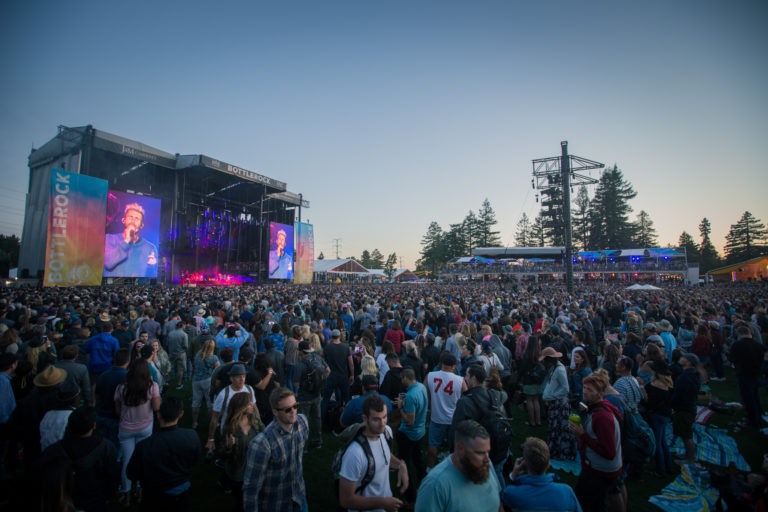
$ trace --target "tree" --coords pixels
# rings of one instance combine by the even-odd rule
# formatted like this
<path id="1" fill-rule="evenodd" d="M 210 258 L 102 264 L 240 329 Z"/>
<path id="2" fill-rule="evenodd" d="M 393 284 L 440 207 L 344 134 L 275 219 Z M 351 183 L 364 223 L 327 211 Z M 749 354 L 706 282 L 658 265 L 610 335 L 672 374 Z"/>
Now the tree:
<path id="1" fill-rule="evenodd" d="M 539 212 L 531 227 L 530 236 L 530 246 L 539 247 L 544 247 L 546 244 L 546 239 L 545 232 L 543 224 L 544 223 L 543 216 L 541 212 Z"/>
<path id="2" fill-rule="evenodd" d="M 501 247 L 501 240 L 499 236 L 499 231 L 494 231 L 493 228 L 498 222 L 493 209 L 490 204 L 489 200 L 485 197 L 477 216 L 478 238 L 479 247 Z"/>
<path id="3" fill-rule="evenodd" d="M 443 238 L 446 261 L 450 260 L 454 258 L 468 255 L 466 238 L 466 234 L 463 227 L 463 223 L 451 224 L 449 230 L 445 232 Z"/>
<path id="4" fill-rule="evenodd" d="M 445 254 L 443 240 L 443 233 L 442 229 L 437 222 L 433 221 L 429 225 L 426 233 L 423 237 L 421 242 L 422 248 L 420 252 L 421 257 L 417 263 L 417 270 L 430 270 L 435 272 L 441 268 L 445 262 Z"/>
<path id="5" fill-rule="evenodd" d="M 371 254 L 371 267 L 366 268 L 378 269 L 382 269 L 384 265 L 385 260 L 383 254 L 379 250 L 375 248 Z"/>
<path id="6" fill-rule="evenodd" d="M 462 223 L 468 254 L 471 254 L 472 249 L 479 247 L 479 232 L 478 219 L 474 212 L 470 210 Z"/>
<path id="7" fill-rule="evenodd" d="M 320 260 L 321 260 L 325 259 L 325 257 L 322 251 L 321 251 L 317 259 Z"/>
<path id="8" fill-rule="evenodd" d="M 686 257 L 688 263 L 694 263 L 699 262 L 700 257 L 699 254 L 699 248 L 695 241 L 691 235 L 685 231 L 683 231 L 679 238 L 678 244 L 680 249 L 685 251 Z"/>
<path id="9" fill-rule="evenodd" d="M 711 226 L 709 221 L 705 216 L 699 224 L 699 231 L 701 238 L 701 242 L 699 247 L 700 251 L 700 273 L 705 273 L 722 265 L 722 260 L 716 249 L 710 240 Z"/>
<path id="10" fill-rule="evenodd" d="M 372 265 L 372 261 L 371 254 L 368 250 L 363 250 L 363 251 L 359 260 L 360 263 L 363 267 L 368 268 L 374 268 L 370 265 Z"/>
<path id="11" fill-rule="evenodd" d="M 389 280 L 391 280 L 396 270 L 397 266 L 397 256 L 394 252 L 387 257 L 386 262 L 384 266 L 384 270 Z"/>
<path id="12" fill-rule="evenodd" d="M 10 268 L 18 267 L 18 263 L 20 247 L 20 239 L 15 235 L 0 235 L 0 276 L 8 277 Z"/>
<path id="13" fill-rule="evenodd" d="M 565 241 L 564 235 L 565 227 L 565 221 L 563 213 L 563 203 L 562 184 L 561 175 L 548 175 L 547 188 L 542 189 L 541 194 L 541 203 L 542 225 L 544 232 L 545 239 L 553 245 L 558 246 L 564 245 Z"/>
<path id="14" fill-rule="evenodd" d="M 595 195 L 590 204 L 590 213 L 591 229 L 590 238 L 594 245 L 589 249 L 619 249 L 630 246 L 632 242 L 633 227 L 629 219 L 632 209 L 628 201 L 636 197 L 637 193 L 632 187 L 630 183 L 624 180 L 623 173 L 615 164 L 614 167 L 604 172 L 597 187 Z"/>
<path id="15" fill-rule="evenodd" d="M 763 224 L 748 211 L 745 211 L 739 221 L 735 224 L 731 225 L 730 230 L 726 237 L 725 253 L 727 263 L 734 263 L 766 254 L 766 244 L 768 241 L 768 232 Z"/>
<path id="16" fill-rule="evenodd" d="M 639 248 L 645 248 L 656 247 L 658 244 L 658 236 L 649 215 L 646 211 L 641 210 L 637 216 L 637 219 L 634 224 L 635 232 L 634 240 L 633 241 L 635 246 Z"/>
<path id="17" fill-rule="evenodd" d="M 582 185 L 579 189 L 576 197 L 573 202 L 574 206 L 572 213 L 573 242 L 573 246 L 582 250 L 587 250 L 589 241 L 589 206 L 590 202 L 586 186 Z"/>
<path id="18" fill-rule="evenodd" d="M 526 213 L 523 213 L 517 225 L 517 230 L 515 236 L 515 245 L 519 247 L 527 247 L 531 246 L 531 235 L 532 225 L 530 220 Z"/>

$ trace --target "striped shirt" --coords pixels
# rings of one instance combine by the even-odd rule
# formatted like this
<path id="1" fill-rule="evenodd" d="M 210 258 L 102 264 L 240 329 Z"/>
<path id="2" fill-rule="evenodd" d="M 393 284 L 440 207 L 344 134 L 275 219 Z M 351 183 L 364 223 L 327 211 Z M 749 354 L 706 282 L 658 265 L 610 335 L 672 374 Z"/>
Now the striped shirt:
<path id="1" fill-rule="evenodd" d="M 631 376 L 627 376 L 617 379 L 613 386 L 623 397 L 627 403 L 632 409 L 637 410 L 637 407 L 642 398 L 642 391 L 636 379 Z"/>
<path id="2" fill-rule="evenodd" d="M 308 436 L 308 425 L 306 417 L 299 413 L 291 431 L 286 431 L 274 419 L 265 429 L 252 440 L 248 448 L 243 484 L 243 501 L 245 512 L 257 512 L 261 510 L 280 512 L 300 512 L 305 499 L 305 488 L 302 463 L 303 450 Z"/>

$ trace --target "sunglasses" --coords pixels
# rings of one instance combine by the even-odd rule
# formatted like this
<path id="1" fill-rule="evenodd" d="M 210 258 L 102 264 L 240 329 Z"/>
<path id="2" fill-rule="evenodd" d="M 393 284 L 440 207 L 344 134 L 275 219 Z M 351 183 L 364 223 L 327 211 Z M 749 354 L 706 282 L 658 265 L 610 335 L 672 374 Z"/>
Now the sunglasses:
<path id="1" fill-rule="evenodd" d="M 299 407 L 299 403 L 294 403 L 292 406 L 281 409 L 277 409 L 277 410 L 286 414 L 288 414 L 293 411 L 297 411 Z"/>

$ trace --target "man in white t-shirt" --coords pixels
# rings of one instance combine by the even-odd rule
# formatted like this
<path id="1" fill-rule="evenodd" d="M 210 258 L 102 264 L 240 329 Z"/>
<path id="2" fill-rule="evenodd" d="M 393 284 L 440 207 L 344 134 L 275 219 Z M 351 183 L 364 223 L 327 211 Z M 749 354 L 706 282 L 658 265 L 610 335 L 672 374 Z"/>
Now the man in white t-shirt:
<path id="1" fill-rule="evenodd" d="M 402 506 L 402 501 L 392 496 L 389 478 L 389 469 L 398 470 L 397 484 L 401 493 L 407 489 L 409 480 L 407 466 L 403 461 L 391 454 L 389 443 L 392 438 L 392 432 L 387 423 L 387 409 L 381 396 L 373 392 L 363 402 L 363 435 L 350 443 L 343 456 L 339 476 L 339 504 L 351 512 L 358 510 L 368 510 L 394 512 Z M 361 489 L 361 485 L 369 469 L 369 455 L 373 458 L 374 468 L 373 478 Z M 362 443 L 366 443 L 365 448 Z"/>
<path id="2" fill-rule="evenodd" d="M 223 433 L 223 428 L 226 423 L 227 410 L 229 402 L 234 395 L 241 392 L 246 392 L 250 393 L 252 403 L 256 404 L 255 393 L 251 387 L 245 384 L 245 379 L 247 372 L 245 366 L 241 363 L 236 363 L 231 368 L 229 372 L 229 376 L 231 384 L 219 392 L 214 401 L 211 416 L 208 440 L 206 444 L 206 449 L 211 453 L 215 447 L 214 438 L 215 431 L 218 427 Z"/>
<path id="3" fill-rule="evenodd" d="M 455 372 L 457 363 L 456 357 L 451 352 L 443 352 L 440 359 L 441 367 L 439 371 L 430 372 L 425 379 L 424 383 L 429 392 L 431 407 L 431 415 L 428 440 L 427 461 L 428 468 L 434 467 L 437 462 L 437 456 L 439 448 L 446 439 L 452 420 L 456 405 L 461 395 L 467 388 L 463 378 Z"/>

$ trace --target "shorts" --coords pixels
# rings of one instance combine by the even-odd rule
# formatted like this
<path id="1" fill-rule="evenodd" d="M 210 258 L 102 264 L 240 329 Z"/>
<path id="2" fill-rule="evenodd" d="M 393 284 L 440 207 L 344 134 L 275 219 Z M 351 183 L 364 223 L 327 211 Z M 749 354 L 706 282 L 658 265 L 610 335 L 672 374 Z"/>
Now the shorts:
<path id="1" fill-rule="evenodd" d="M 695 414 L 687 411 L 677 411 L 672 414 L 673 434 L 680 437 L 685 440 L 693 438 L 693 427 L 695 419 Z"/>
<path id="2" fill-rule="evenodd" d="M 210 397 L 210 388 L 211 378 L 200 380 L 193 380 L 192 385 L 192 408 L 199 408 L 204 398 L 210 414 L 212 408 L 212 401 Z"/>
<path id="3" fill-rule="evenodd" d="M 451 425 L 447 424 L 440 424 L 430 421 L 429 427 L 428 440 L 428 446 L 435 447 L 440 447 L 447 438 L 448 431 Z"/>
<path id="4" fill-rule="evenodd" d="M 173 370 L 175 370 L 176 374 L 180 376 L 185 374 L 186 368 L 186 353 L 181 353 L 171 357 L 171 362 Z"/>
<path id="5" fill-rule="evenodd" d="M 541 395 L 543 390 L 543 384 L 523 384 L 523 394 L 526 396 L 532 396 Z"/>

